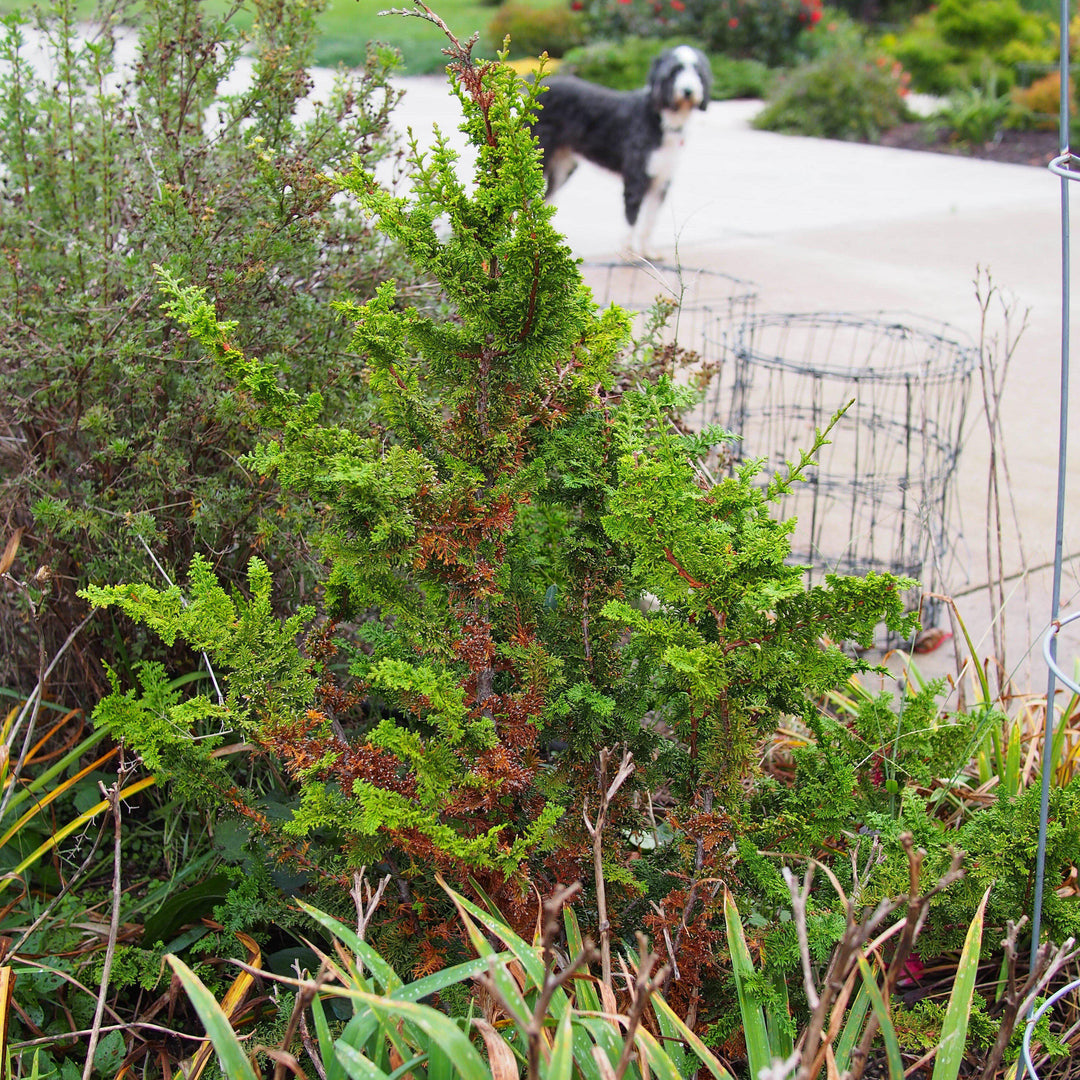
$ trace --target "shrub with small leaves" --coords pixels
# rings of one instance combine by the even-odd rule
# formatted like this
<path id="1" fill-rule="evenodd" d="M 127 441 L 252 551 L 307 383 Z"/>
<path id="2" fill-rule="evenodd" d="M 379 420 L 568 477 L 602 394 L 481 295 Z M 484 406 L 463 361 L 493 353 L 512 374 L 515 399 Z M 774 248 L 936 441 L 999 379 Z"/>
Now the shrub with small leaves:
<path id="1" fill-rule="evenodd" d="M 218 573 L 238 582 L 256 551 L 276 573 L 281 602 L 299 602 L 315 582 L 304 538 L 308 525 L 296 505 L 282 504 L 272 484 L 254 485 L 240 459 L 254 442 L 246 390 L 231 386 L 161 314 L 152 263 L 212 284 L 219 303 L 244 317 L 289 386 L 322 390 L 328 414 L 365 415 L 365 393 L 331 298 L 400 266 L 354 207 L 335 198 L 340 175 L 356 153 L 370 168 L 392 151 L 387 128 L 396 93 L 386 80 L 397 58 L 373 49 L 365 66 L 342 76 L 320 104 L 306 100 L 318 5 L 301 0 L 252 0 L 257 22 L 249 37 L 235 27 L 241 5 L 220 16 L 194 0 L 105 3 L 87 28 L 68 0 L 57 0 L 32 19 L 12 14 L 0 24 L 0 240 L 0 366 L 4 391 L 0 417 L 0 514 L 9 527 L 25 529 L 13 572 L 36 598 L 45 651 L 53 654 L 86 612 L 73 593 L 85 582 L 166 574 L 175 581 L 196 552 L 211 552 Z M 78 637 L 51 678 L 52 692 L 87 703 L 103 690 L 101 655 L 131 674 L 137 660 L 160 658 L 160 649 L 105 620 L 96 620 Z M 38 675 L 38 641 L 21 594 L 9 590 L 0 618 L 0 683 L 29 689 Z M 115 34 L 121 18 L 139 34 L 133 62 L 122 67 Z M 34 70 L 25 31 L 37 31 L 50 69 Z M 241 64 L 251 64 L 246 89 L 228 89 Z"/>
<path id="2" fill-rule="evenodd" d="M 790 134 L 858 141 L 876 141 L 881 134 L 905 120 L 908 113 L 903 99 L 907 91 L 906 75 L 895 62 L 856 51 L 831 53 L 780 78 L 762 111 L 753 120 L 754 127 Z"/>

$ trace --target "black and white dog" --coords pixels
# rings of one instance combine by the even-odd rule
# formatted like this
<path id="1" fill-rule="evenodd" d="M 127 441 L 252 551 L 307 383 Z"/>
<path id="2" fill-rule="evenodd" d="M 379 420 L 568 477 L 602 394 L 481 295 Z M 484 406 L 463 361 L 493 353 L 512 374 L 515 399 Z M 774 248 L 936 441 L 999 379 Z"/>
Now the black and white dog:
<path id="1" fill-rule="evenodd" d="M 540 97 L 541 110 L 532 128 L 542 150 L 547 199 L 568 179 L 582 157 L 623 177 L 625 215 L 629 228 L 626 246 L 632 252 L 644 253 L 684 141 L 684 127 L 694 109 L 705 110 L 710 97 L 711 73 L 706 57 L 694 47 L 682 45 L 664 51 L 652 63 L 646 88 L 628 92 L 612 90 L 571 76 L 554 76 L 546 80 L 547 89 Z"/>

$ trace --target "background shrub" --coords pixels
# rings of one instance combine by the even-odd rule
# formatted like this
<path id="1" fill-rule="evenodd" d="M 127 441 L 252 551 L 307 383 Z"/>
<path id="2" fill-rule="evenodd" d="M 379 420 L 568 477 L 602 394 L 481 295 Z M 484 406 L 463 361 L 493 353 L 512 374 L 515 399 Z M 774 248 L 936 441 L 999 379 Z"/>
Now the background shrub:
<path id="1" fill-rule="evenodd" d="M 792 62 L 798 55 L 800 38 L 820 24 L 823 9 L 821 0 L 628 0 L 575 0 L 575 7 L 582 12 L 591 37 L 617 40 L 635 37 L 652 37 L 694 39 L 703 43 L 706 51 L 753 59 L 774 66 Z"/>
<path id="2" fill-rule="evenodd" d="M 1010 126 L 1038 130 L 1058 130 L 1059 120 L 1061 81 L 1058 69 L 1032 81 L 1027 87 L 1013 87 L 1012 100 L 1015 107 L 1010 114 Z M 1070 78 L 1069 98 L 1069 117 L 1075 117 L 1077 112 L 1075 85 Z"/>
<path id="3" fill-rule="evenodd" d="M 581 43 L 584 37 L 582 21 L 577 14 L 566 7 L 535 7 L 510 0 L 499 7 L 488 26 L 488 34 L 495 48 L 501 48 L 505 37 L 510 36 L 510 55 L 516 57 L 535 57 L 546 51 L 552 57 L 562 57 L 566 51 Z"/>
<path id="4" fill-rule="evenodd" d="M 880 45 L 911 73 L 914 89 L 928 93 L 943 94 L 972 85 L 985 85 L 995 79 L 999 90 L 1006 90 L 1016 82 L 1018 64 L 1052 64 L 1057 56 L 1056 24 L 1046 15 L 1024 9 L 1018 0 L 982 0 L 974 4 L 961 0 L 942 0 L 935 8 L 915 18 L 909 28 L 899 36 L 891 34 L 881 37 Z"/>
<path id="5" fill-rule="evenodd" d="M 642 39 L 636 38 L 622 42 L 600 41 L 580 46 L 565 53 L 560 70 L 616 89 L 629 90 L 644 87 L 652 59 L 669 44 L 660 38 Z M 716 100 L 750 97 L 764 97 L 773 83 L 773 75 L 765 65 L 756 60 L 740 59 L 714 53 L 708 56 L 713 75 L 712 98 Z"/>
<path id="6" fill-rule="evenodd" d="M 219 18 L 194 0 L 156 0 L 101 8 L 92 40 L 80 38 L 69 1 L 62 0 L 34 22 L 53 58 L 54 76 L 29 69 L 18 15 L 4 19 L 0 41 L 0 249 L 5 253 L 0 283 L 0 516 L 8 530 L 25 529 L 13 573 L 28 580 L 39 566 L 47 569 L 29 591 L 38 601 L 45 651 L 51 656 L 87 610 L 73 595 L 79 586 L 131 574 L 176 577 L 195 552 L 208 552 L 227 581 L 258 551 L 277 574 L 280 598 L 291 605 L 314 588 L 301 507 L 279 503 L 273 484 L 253 485 L 240 460 L 252 441 L 244 391 L 229 385 L 160 314 L 152 264 L 159 262 L 212 288 L 221 305 L 246 313 L 256 346 L 296 389 L 320 388 L 333 413 L 364 417 L 359 365 L 327 300 L 345 290 L 360 291 L 386 272 L 390 246 L 376 241 L 354 207 L 334 201 L 335 185 L 323 177 L 344 171 L 354 153 L 371 165 L 392 152 L 386 129 L 395 94 L 386 81 L 395 56 L 372 50 L 364 67 L 340 79 L 329 99 L 298 119 L 296 106 L 307 93 L 318 4 L 289 0 L 257 4 L 259 19 L 249 40 L 236 27 L 237 8 Z M 83 700 L 105 690 L 101 659 L 127 669 L 147 653 L 141 638 L 118 632 L 107 617 L 80 636 L 51 683 L 53 693 Z M 7 586 L 0 621 L 0 683 L 27 689 L 36 680 L 38 646 L 25 595 Z M 138 27 L 139 45 L 133 70 L 116 71 L 114 27 L 121 19 Z M 248 45 L 255 61 L 250 90 L 214 101 Z"/>
<path id="7" fill-rule="evenodd" d="M 870 59 L 864 52 L 837 52 L 799 68 L 780 79 L 764 110 L 753 119 L 754 127 L 790 134 L 873 142 L 885 131 L 906 119 L 908 114 L 904 101 L 906 90 L 905 74 L 896 63 L 881 57 Z"/>

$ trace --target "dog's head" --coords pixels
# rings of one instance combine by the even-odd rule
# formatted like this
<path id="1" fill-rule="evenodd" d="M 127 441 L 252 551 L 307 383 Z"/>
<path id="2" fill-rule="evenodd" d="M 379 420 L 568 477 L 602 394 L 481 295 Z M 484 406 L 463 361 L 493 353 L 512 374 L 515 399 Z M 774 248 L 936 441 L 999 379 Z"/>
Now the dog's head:
<path id="1" fill-rule="evenodd" d="M 686 114 L 693 108 L 706 109 L 710 96 L 712 76 L 708 60 L 700 50 L 687 45 L 681 45 L 664 51 L 654 59 L 648 77 L 648 86 L 653 105 L 659 111 L 668 111 Z"/>

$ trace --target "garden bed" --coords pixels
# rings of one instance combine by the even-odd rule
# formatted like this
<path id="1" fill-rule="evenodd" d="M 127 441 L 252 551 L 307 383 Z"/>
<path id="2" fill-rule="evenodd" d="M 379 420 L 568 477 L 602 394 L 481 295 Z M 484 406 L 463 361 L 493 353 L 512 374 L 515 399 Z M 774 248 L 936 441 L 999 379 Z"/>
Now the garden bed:
<path id="1" fill-rule="evenodd" d="M 881 135 L 880 143 L 885 146 L 965 156 L 1005 163 L 1030 165 L 1045 167 L 1059 152 L 1058 133 L 1054 131 L 1026 131 L 1005 129 L 992 141 L 974 146 L 953 142 L 948 131 L 943 130 L 935 134 L 924 123 L 910 122 L 898 126 Z"/>

